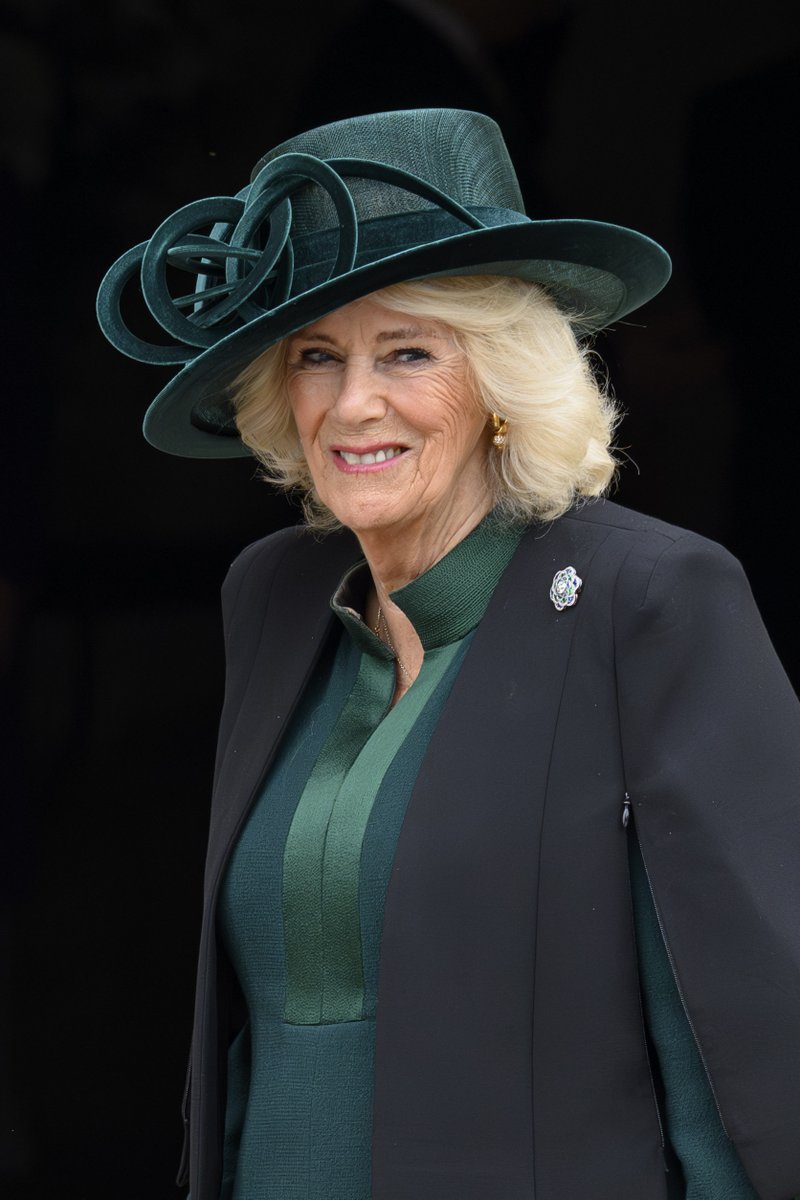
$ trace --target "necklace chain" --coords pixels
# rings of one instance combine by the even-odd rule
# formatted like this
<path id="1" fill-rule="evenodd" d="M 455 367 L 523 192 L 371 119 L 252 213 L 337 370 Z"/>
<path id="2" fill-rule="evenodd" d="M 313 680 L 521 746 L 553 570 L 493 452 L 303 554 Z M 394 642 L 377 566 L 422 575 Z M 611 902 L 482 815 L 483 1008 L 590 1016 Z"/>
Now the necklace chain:
<path id="1" fill-rule="evenodd" d="M 403 676 L 410 687 L 412 680 L 411 674 L 401 659 L 392 641 L 386 619 L 381 606 L 379 604 L 377 619 L 373 631 L 377 637 L 385 643 L 392 652 Z M 381 627 L 384 631 L 381 635 Z"/>

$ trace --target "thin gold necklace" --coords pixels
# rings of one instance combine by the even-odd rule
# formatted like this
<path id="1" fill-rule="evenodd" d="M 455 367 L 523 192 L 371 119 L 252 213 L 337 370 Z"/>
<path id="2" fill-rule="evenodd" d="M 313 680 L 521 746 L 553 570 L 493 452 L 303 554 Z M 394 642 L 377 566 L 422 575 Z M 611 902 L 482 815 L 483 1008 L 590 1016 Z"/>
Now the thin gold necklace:
<path id="1" fill-rule="evenodd" d="M 384 641 L 394 655 L 401 672 L 407 682 L 409 687 L 412 682 L 412 678 L 410 673 L 405 665 L 402 661 L 391 639 L 386 619 L 381 607 L 379 604 L 377 620 L 373 630 L 375 634 L 380 640 Z M 381 625 L 383 628 L 383 637 L 381 634 Z"/>

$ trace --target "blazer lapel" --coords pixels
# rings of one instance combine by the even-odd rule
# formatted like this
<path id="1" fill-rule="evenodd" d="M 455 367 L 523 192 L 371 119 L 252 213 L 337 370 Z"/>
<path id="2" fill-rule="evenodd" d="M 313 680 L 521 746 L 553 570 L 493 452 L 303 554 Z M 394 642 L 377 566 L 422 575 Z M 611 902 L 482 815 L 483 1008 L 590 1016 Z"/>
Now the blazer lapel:
<path id="1" fill-rule="evenodd" d="M 539 846 L 550 759 L 564 678 L 581 604 L 558 613 L 548 595 L 556 571 L 571 565 L 583 576 L 606 533 L 573 520 L 527 533 L 498 586 L 472 642 L 423 762 L 400 836 L 386 902 L 379 978 L 373 1144 L 373 1194 L 384 1200 L 484 1200 L 490 1193 L 506 1200 L 528 1200 L 533 1194 L 531 1054 L 520 1053 L 520 1039 L 531 1039 Z"/>
<path id="2" fill-rule="evenodd" d="M 258 578 L 247 581 L 237 602 L 236 617 L 243 627 L 255 630 L 253 641 L 229 668 L 222 728 L 231 732 L 221 742 L 212 810 L 206 879 L 209 884 L 218 880 L 234 839 L 268 769 L 306 683 L 314 669 L 334 619 L 328 602 L 344 571 L 360 557 L 357 541 L 349 534 L 333 534 L 319 541 L 309 534 L 291 530 L 282 534 L 290 542 L 278 565 L 265 573 L 264 588 Z M 269 601 L 264 605 L 264 591 L 269 587 Z"/>

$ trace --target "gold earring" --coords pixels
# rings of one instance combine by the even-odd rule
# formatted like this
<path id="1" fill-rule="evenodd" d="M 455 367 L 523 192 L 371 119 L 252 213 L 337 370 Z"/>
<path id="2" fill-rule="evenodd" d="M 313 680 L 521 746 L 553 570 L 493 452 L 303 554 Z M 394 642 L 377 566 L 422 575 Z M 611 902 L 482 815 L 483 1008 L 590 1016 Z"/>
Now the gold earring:
<path id="1" fill-rule="evenodd" d="M 508 423 L 506 419 L 502 418 L 493 411 L 490 415 L 491 424 L 494 432 L 492 439 L 493 445 L 500 450 L 504 448 L 507 442 Z"/>

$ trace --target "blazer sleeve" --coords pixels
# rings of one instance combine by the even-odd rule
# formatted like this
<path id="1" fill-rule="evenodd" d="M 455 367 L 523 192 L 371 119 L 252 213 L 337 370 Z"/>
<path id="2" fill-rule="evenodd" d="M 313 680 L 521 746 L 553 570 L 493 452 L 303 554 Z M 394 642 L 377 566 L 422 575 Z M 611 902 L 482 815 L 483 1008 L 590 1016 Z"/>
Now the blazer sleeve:
<path id="1" fill-rule="evenodd" d="M 765 1200 L 786 1200 L 800 1191 L 800 767 L 800 706 L 771 646 L 739 563 L 718 546 L 688 533 L 655 550 L 650 543 L 632 554 L 616 585 L 615 628 L 621 739 L 626 781 L 643 858 L 672 972 L 723 1122 L 758 1193 Z"/>

